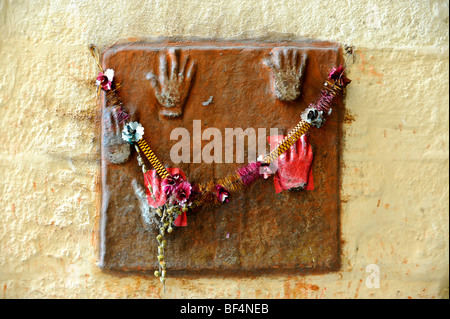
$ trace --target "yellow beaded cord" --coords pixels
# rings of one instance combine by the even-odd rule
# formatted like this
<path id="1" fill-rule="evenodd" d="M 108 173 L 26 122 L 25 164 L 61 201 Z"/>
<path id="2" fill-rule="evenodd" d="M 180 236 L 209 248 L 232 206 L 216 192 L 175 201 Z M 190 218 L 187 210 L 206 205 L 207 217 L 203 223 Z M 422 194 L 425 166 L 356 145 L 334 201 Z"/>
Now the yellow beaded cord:
<path id="1" fill-rule="evenodd" d="M 170 174 L 164 166 L 163 166 L 154 153 L 150 148 L 147 143 L 142 137 L 138 142 L 138 144 L 144 154 L 160 176 L 162 179 L 167 178 L 171 175 Z"/>
<path id="2" fill-rule="evenodd" d="M 264 157 L 263 161 L 268 164 L 269 164 L 277 158 L 288 149 L 303 135 L 307 132 L 311 125 L 310 123 L 301 120 L 293 130 L 279 143 L 277 147 L 272 150 L 268 155 Z"/>
<path id="3" fill-rule="evenodd" d="M 288 149 L 303 135 L 308 131 L 311 126 L 311 124 L 305 121 L 301 120 L 291 132 L 280 142 L 276 148 L 272 150 L 269 154 L 264 157 L 263 161 L 268 164 L 269 164 L 277 158 Z M 336 98 L 337 94 L 343 91 L 342 87 L 328 80 L 324 84 L 324 88 L 328 90 Z"/>

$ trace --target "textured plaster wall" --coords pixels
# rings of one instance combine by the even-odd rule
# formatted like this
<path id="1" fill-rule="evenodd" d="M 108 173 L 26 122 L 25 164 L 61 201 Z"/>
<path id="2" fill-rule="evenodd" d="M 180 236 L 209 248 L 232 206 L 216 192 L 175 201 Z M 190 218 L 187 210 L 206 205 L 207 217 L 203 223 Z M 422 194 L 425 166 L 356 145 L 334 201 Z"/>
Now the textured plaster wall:
<path id="1" fill-rule="evenodd" d="M 24 1 L 0 0 L 0 278 L 0 296 L 4 298 L 190 298 L 194 297 L 235 298 L 448 298 L 449 180 L 449 50 L 449 24 L 448 1 L 358 1 L 236 0 L 216 1 L 182 0 L 92 1 L 46 0 Z M 87 49 L 89 43 L 104 47 L 120 39 L 183 36 L 212 38 L 279 37 L 280 33 L 287 37 L 304 37 L 355 45 L 355 57 L 347 57 L 348 75 L 353 80 L 346 97 L 347 113 L 344 130 L 341 232 L 343 241 L 341 270 L 330 274 L 299 276 L 274 275 L 248 278 L 212 277 L 169 279 L 164 296 L 160 283 L 151 276 L 116 276 L 102 272 L 98 267 L 99 168 L 98 110 L 93 82 L 97 69 Z M 369 289 L 366 285 L 366 266 L 377 264 L 380 270 L 380 288 Z"/>

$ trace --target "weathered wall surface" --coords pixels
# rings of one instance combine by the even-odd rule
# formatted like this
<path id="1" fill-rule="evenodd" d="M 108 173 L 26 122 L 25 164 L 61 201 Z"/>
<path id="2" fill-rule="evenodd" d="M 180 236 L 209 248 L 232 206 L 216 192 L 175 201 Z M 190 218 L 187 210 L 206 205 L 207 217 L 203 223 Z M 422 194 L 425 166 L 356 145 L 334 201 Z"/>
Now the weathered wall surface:
<path id="1" fill-rule="evenodd" d="M 269 0 L 185 1 L 181 0 L 95 1 L 54 0 L 22 1 L 0 0 L 0 209 L 0 293 L 2 298 L 203 298 L 448 298 L 449 180 L 449 80 L 449 24 L 448 1 L 317 1 Z M 103 48 L 117 40 L 171 36 L 235 39 L 253 37 L 279 37 L 280 33 L 285 37 L 301 37 L 335 41 L 356 46 L 355 56 L 347 58 L 348 75 L 353 81 L 347 90 L 346 102 L 347 114 L 344 131 L 341 233 L 342 237 L 342 269 L 337 273 L 305 276 L 273 275 L 247 278 L 225 277 L 173 278 L 168 281 L 165 296 L 157 278 L 133 275 L 117 276 L 102 272 L 98 267 L 98 228 L 99 168 L 98 110 L 93 82 L 97 69 L 86 47 L 92 42 Z M 380 288 L 368 288 L 366 266 L 376 264 L 380 270 Z"/>

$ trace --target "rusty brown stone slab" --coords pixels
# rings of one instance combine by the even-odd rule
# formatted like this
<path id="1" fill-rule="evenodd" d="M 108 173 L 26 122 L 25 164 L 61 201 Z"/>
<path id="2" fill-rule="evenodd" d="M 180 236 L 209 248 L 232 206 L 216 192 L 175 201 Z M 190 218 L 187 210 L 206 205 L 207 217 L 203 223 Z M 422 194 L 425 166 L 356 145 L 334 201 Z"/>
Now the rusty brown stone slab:
<path id="1" fill-rule="evenodd" d="M 169 152 L 177 140 L 170 140 L 170 132 L 177 127 L 185 127 L 193 137 L 193 120 L 201 120 L 202 129 L 217 127 L 224 136 L 225 128 L 268 128 L 278 128 L 286 133 L 296 125 L 303 110 L 317 98 L 329 70 L 342 62 L 341 51 L 336 43 L 250 42 L 246 43 L 204 42 L 126 43 L 106 49 L 103 55 L 103 67 L 115 69 L 115 80 L 121 83 L 118 94 L 124 103 L 124 109 L 144 126 L 146 140 L 162 162 L 169 167 L 180 167 L 191 182 L 200 182 L 222 177 L 243 165 L 239 163 L 188 163 L 172 164 Z M 167 237 L 166 263 L 170 272 L 199 273 L 287 270 L 293 271 L 310 270 L 324 272 L 338 269 L 340 264 L 339 208 L 340 166 L 339 161 L 343 104 L 340 96 L 335 102 L 332 113 L 322 128 L 310 130 L 310 140 L 314 150 L 313 172 L 315 189 L 310 191 L 287 191 L 275 194 L 272 178 L 259 181 L 232 197 L 229 203 L 214 209 L 204 209 L 188 214 L 188 227 L 178 228 Z M 101 162 L 102 168 L 101 265 L 104 269 L 153 271 L 156 267 L 157 245 L 154 234 L 147 230 L 142 221 L 139 203 L 132 186 L 133 179 L 143 186 L 143 177 L 133 149 L 129 160 L 123 164 L 112 164 L 104 152 L 109 140 L 104 139 Z M 149 83 L 148 72 L 158 70 L 159 54 L 178 46 L 182 58 L 187 53 L 196 65 L 196 72 L 181 117 L 167 118 L 160 114 L 161 108 Z M 307 54 L 307 61 L 303 74 L 300 99 L 284 103 L 274 95 L 271 85 L 271 72 L 261 64 L 275 47 L 289 47 Z M 212 96 L 210 105 L 202 105 Z M 103 138 L 107 132 L 104 124 L 102 130 Z M 105 114 L 105 101 L 101 107 Z"/>

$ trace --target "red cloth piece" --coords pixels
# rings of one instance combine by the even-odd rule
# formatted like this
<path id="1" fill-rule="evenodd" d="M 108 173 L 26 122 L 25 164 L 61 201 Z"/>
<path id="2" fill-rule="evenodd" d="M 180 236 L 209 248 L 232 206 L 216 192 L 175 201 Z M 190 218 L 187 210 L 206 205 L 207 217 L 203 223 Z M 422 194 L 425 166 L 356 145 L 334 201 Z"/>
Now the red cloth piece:
<path id="1" fill-rule="evenodd" d="M 313 190 L 314 188 L 312 169 L 313 154 L 311 145 L 309 143 L 307 135 L 304 135 L 299 139 L 285 152 L 279 156 L 276 164 L 278 169 L 276 171 L 274 178 L 275 193 L 279 193 L 284 190 L 295 188 L 302 188 L 306 190 Z M 276 136 L 271 136 L 268 138 L 271 150 L 273 150 L 285 136 L 281 135 Z"/>
<path id="2" fill-rule="evenodd" d="M 174 221 L 174 225 L 178 227 L 186 227 L 187 225 L 187 216 L 186 212 L 182 212 L 182 214 L 177 217 Z"/>

